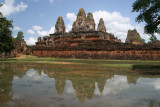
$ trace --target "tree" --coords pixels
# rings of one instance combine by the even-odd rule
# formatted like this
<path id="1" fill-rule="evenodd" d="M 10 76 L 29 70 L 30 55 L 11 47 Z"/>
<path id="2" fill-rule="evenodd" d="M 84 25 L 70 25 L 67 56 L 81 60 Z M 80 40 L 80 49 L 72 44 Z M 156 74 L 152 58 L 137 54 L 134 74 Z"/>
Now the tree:
<path id="1" fill-rule="evenodd" d="M 3 15 L 0 11 L 0 17 L 4 16 Z M 4 6 L 2 5 L 4 4 L 0 4 L 0 7 Z"/>
<path id="2" fill-rule="evenodd" d="M 150 43 L 154 44 L 157 40 L 157 37 L 154 35 L 153 34 L 150 38 L 149 44 Z"/>
<path id="3" fill-rule="evenodd" d="M 132 12 L 139 12 L 141 13 L 137 16 L 136 21 L 139 23 L 144 21 L 145 23 L 146 21 L 146 24 L 144 28 L 146 34 L 147 33 L 153 35 L 155 33 L 160 33 L 160 0 L 137 0 L 133 3 L 132 8 Z"/>
<path id="4" fill-rule="evenodd" d="M 11 28 L 13 28 L 12 23 L 12 21 L 8 20 L 4 17 L 1 17 L 0 20 L 0 52 L 9 52 L 13 49 L 12 36 L 11 37 L 12 33 Z"/>
<path id="5" fill-rule="evenodd" d="M 17 34 L 16 40 L 20 42 L 24 41 L 24 36 L 22 31 L 19 31 Z"/>

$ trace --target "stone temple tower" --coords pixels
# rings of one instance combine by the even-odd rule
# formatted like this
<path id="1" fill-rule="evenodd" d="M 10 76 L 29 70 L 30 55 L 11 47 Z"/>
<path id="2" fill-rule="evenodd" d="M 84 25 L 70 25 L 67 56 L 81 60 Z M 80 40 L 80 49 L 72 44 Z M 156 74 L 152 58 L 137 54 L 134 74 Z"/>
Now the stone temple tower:
<path id="1" fill-rule="evenodd" d="M 86 22 L 86 30 L 89 31 L 95 31 L 95 22 L 93 16 L 93 14 L 92 13 L 88 13 L 87 15 Z"/>
<path id="2" fill-rule="evenodd" d="M 98 25 L 98 29 L 97 30 L 99 31 L 106 32 L 106 28 L 104 24 L 103 18 L 101 18 Z"/>
<path id="3" fill-rule="evenodd" d="M 77 13 L 77 18 L 75 22 L 73 23 L 72 27 L 72 31 L 86 31 L 86 16 L 85 11 L 82 7 L 79 11 L 78 15 Z"/>
<path id="4" fill-rule="evenodd" d="M 56 23 L 55 28 L 55 33 L 64 33 L 65 31 L 65 25 L 62 17 L 60 16 L 59 16 Z"/>

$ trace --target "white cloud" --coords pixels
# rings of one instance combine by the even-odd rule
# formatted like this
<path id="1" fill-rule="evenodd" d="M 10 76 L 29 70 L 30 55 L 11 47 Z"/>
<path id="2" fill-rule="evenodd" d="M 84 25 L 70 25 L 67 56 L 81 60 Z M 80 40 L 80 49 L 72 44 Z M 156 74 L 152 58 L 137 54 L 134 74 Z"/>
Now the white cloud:
<path id="1" fill-rule="evenodd" d="M 95 83 L 95 87 L 94 94 L 96 95 L 100 95 L 101 94 L 99 90 L 97 82 Z"/>
<path id="2" fill-rule="evenodd" d="M 72 82 L 70 80 L 66 80 L 66 92 L 69 93 L 75 93 L 75 91 L 73 87 Z"/>
<path id="3" fill-rule="evenodd" d="M 15 0 L 5 0 L 2 7 L 0 7 L 0 10 L 4 16 L 8 16 L 14 13 L 20 12 L 25 10 L 28 6 L 29 5 L 24 4 L 26 3 L 21 2 L 17 5 L 15 7 L 14 3 L 15 5 Z"/>
<path id="4" fill-rule="evenodd" d="M 156 36 L 159 41 L 160 39 L 160 34 L 156 33 L 155 32 L 155 36 Z"/>
<path id="5" fill-rule="evenodd" d="M 41 26 L 33 26 L 33 28 L 35 31 L 39 31 L 43 29 Z"/>
<path id="6" fill-rule="evenodd" d="M 30 39 L 26 40 L 26 43 L 29 45 L 35 45 L 36 40 L 37 42 L 36 38 L 30 37 L 28 38 Z"/>
<path id="7" fill-rule="evenodd" d="M 49 1 L 52 5 L 54 2 L 54 0 L 49 0 Z"/>
<path id="8" fill-rule="evenodd" d="M 51 27 L 50 31 L 49 29 L 49 34 L 53 34 L 55 31 L 55 27 Z"/>
<path id="9" fill-rule="evenodd" d="M 27 30 L 27 33 L 33 35 L 37 34 L 36 35 L 35 37 L 29 37 L 26 41 L 27 44 L 30 45 L 35 45 L 35 43 L 37 40 L 38 36 L 42 36 L 41 37 L 54 33 L 54 31 L 55 27 L 51 27 L 49 31 L 45 30 L 42 30 L 44 29 L 40 26 L 33 26 L 32 29 Z"/>
<path id="10" fill-rule="evenodd" d="M 43 36 L 44 36 L 48 35 L 48 31 L 37 31 L 38 35 Z"/>
<path id="11" fill-rule="evenodd" d="M 116 94 L 121 91 L 129 88 L 129 86 L 128 81 L 126 76 L 114 75 L 114 77 L 110 79 L 107 80 L 105 85 L 104 88 L 103 93 L 104 95 L 111 94 Z"/>
<path id="12" fill-rule="evenodd" d="M 133 26 L 130 24 L 130 18 L 128 17 L 124 17 L 118 12 L 111 12 L 113 13 L 103 10 L 105 11 L 98 10 L 100 11 L 97 11 L 93 12 L 93 16 L 95 20 L 96 25 L 96 29 L 99 22 L 100 18 L 104 18 L 103 19 L 105 23 L 106 29 L 107 27 L 107 32 L 111 33 L 113 34 L 124 42 L 127 36 L 128 29 L 129 30 L 133 30 L 135 27 L 137 30 L 140 34 L 143 39 L 145 39 L 145 40 L 147 43 L 149 39 L 149 35 L 145 34 L 144 35 L 144 30 L 142 26 L 141 25 Z M 76 14 L 74 13 L 67 13 L 66 16 L 69 21 L 66 27 L 66 30 L 67 32 L 71 30 L 72 29 L 72 25 L 73 23 L 76 19 Z"/>
<path id="13" fill-rule="evenodd" d="M 66 15 L 67 19 L 71 22 L 69 23 L 73 23 L 76 19 L 76 14 L 74 13 L 67 13 Z"/>
<path id="14" fill-rule="evenodd" d="M 76 19 L 76 14 L 74 13 L 67 13 L 66 15 L 68 21 L 69 19 L 69 24 L 67 25 L 66 30 L 67 32 L 71 30 L 72 29 L 72 25 L 73 23 Z"/>
<path id="15" fill-rule="evenodd" d="M 117 37 L 123 41 L 124 42 L 126 38 L 128 30 L 130 29 L 134 29 L 133 25 L 132 27 L 130 23 L 130 18 L 126 17 L 124 17 L 118 12 L 112 12 L 112 13 L 105 11 L 101 11 L 101 10 L 99 11 L 95 11 L 93 14 L 95 21 L 96 25 L 98 25 L 100 18 L 104 18 L 102 19 L 104 20 L 107 31 L 107 32 L 112 33 Z M 96 27 L 97 29 L 97 26 Z"/>
<path id="16" fill-rule="evenodd" d="M 132 27 L 130 23 L 130 18 L 126 17 L 123 17 L 119 12 L 115 12 L 111 13 L 106 11 L 100 11 L 102 10 L 93 12 L 93 16 L 95 20 L 96 25 L 98 25 L 100 18 L 103 18 L 105 23 L 106 29 L 107 27 L 107 32 L 112 33 L 117 37 L 123 41 L 125 41 L 127 34 L 128 30 L 130 29 L 134 29 L 133 25 Z M 72 29 L 72 25 L 73 23 L 76 19 L 76 14 L 74 13 L 67 13 L 66 16 L 69 21 L 68 26 L 67 24 L 66 30 L 67 32 L 71 30 Z M 96 27 L 97 29 L 97 26 Z"/>
<path id="17" fill-rule="evenodd" d="M 54 33 L 55 27 L 51 27 L 48 32 L 48 30 L 43 30 L 43 27 L 35 25 L 36 26 L 32 26 L 32 28 L 28 30 L 27 31 L 28 34 L 36 35 L 35 34 L 38 36 L 42 36 L 41 37 L 51 34 L 53 34 Z"/>
<path id="18" fill-rule="evenodd" d="M 22 30 L 20 27 L 16 26 L 14 26 L 13 30 L 18 31 Z"/>
<path id="19" fill-rule="evenodd" d="M 31 29 L 30 29 L 26 31 L 28 32 L 26 33 L 33 35 L 35 35 L 35 32 Z"/>
<path id="20" fill-rule="evenodd" d="M 144 33 L 144 29 L 141 25 L 137 25 L 135 28 L 137 29 L 137 31 L 141 36 L 141 38 L 145 39 L 145 42 L 148 42 L 150 37 L 150 36 Z"/>
<path id="21" fill-rule="evenodd" d="M 153 87 L 154 85 L 155 89 L 160 90 L 160 79 L 157 79 L 157 80 L 153 82 Z"/>

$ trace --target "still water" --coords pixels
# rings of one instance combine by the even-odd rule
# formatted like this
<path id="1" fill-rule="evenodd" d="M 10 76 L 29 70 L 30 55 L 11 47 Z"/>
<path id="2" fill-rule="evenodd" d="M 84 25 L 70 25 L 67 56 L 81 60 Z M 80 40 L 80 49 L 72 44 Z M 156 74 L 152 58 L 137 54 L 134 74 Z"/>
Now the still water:
<path id="1" fill-rule="evenodd" d="M 152 73 L 151 71 L 155 72 L 159 72 L 160 69 L 144 69 L 114 68 L 98 67 L 86 65 L 66 64 L 31 64 L 9 63 L 0 63 L 0 107 L 160 107 L 160 74 L 156 73 Z"/>

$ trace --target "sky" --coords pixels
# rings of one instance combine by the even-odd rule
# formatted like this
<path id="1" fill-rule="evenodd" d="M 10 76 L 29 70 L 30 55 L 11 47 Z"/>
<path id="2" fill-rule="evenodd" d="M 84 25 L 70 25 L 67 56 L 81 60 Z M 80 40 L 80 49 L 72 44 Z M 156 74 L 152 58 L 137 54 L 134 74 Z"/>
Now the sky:
<path id="1" fill-rule="evenodd" d="M 38 37 L 41 37 L 54 33 L 54 27 L 57 20 L 58 16 L 62 16 L 65 23 L 66 29 L 67 32 L 71 30 L 72 26 L 72 23 L 76 20 L 76 16 L 80 8 L 84 8 L 84 9 L 87 15 L 88 12 L 94 13 L 93 14 L 97 28 L 97 26 L 100 18 L 103 18 L 107 29 L 107 32 L 112 33 L 124 42 L 126 38 L 128 30 L 131 29 L 129 30 L 137 29 L 138 33 L 140 33 L 141 37 L 147 42 L 149 39 L 149 35 L 145 34 L 144 33 L 144 27 L 145 23 L 139 23 L 135 22 L 135 18 L 137 17 L 138 13 L 134 13 L 130 11 L 132 11 L 132 4 L 136 1 L 134 0 L 0 0 L 0 1 L 3 5 L 0 9 L 0 10 L 4 16 L 8 18 L 9 20 L 13 20 L 13 24 L 14 28 L 12 29 L 13 33 L 14 38 L 15 37 L 17 36 L 17 32 L 20 31 L 24 32 L 24 38 L 28 45 L 34 45 L 37 40 Z M 159 36 L 156 37 L 159 39 Z"/>

